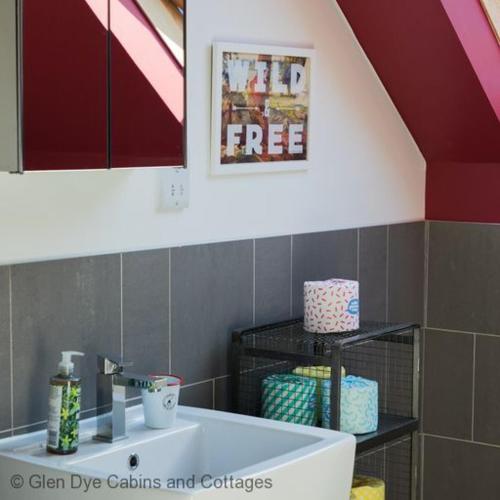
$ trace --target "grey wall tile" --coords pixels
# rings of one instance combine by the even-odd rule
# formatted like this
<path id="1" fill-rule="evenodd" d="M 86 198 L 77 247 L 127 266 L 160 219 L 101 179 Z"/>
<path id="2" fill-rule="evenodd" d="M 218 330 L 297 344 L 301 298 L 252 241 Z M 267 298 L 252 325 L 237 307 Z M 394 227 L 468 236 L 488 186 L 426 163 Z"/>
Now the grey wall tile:
<path id="1" fill-rule="evenodd" d="M 419 385 L 419 398 L 418 413 L 420 418 L 419 425 L 419 432 L 423 433 L 423 415 L 424 393 L 424 386 L 425 372 L 424 359 L 426 336 L 426 332 L 424 328 L 419 329 L 420 336 L 420 340 L 419 353 L 420 362 Z M 423 447 L 423 440 L 422 445 Z M 423 456 L 423 450 L 422 453 Z"/>
<path id="2" fill-rule="evenodd" d="M 385 480 L 385 473 L 386 469 L 385 464 L 385 451 L 383 447 L 373 450 L 355 458 L 355 467 L 354 471 L 356 475 L 362 475 L 376 477 Z"/>
<path id="3" fill-rule="evenodd" d="M 402 342 L 385 342 L 387 351 L 386 353 L 387 381 L 386 406 L 386 411 L 391 414 L 400 415 L 409 417 L 413 415 L 413 410 L 412 406 L 413 398 L 413 357 L 414 345 Z M 403 342 L 403 333 L 398 339 Z"/>
<path id="4" fill-rule="evenodd" d="M 474 425 L 474 440 L 484 442 L 500 445 L 500 371 L 499 367 L 500 353 L 500 338 L 479 335 L 476 337 L 475 378 L 475 402 Z"/>
<path id="5" fill-rule="evenodd" d="M 97 257 L 18 265 L 12 267 L 13 345 L 14 367 L 14 426 L 22 426 L 47 419 L 48 378 L 55 374 L 62 350 L 80 350 L 86 353 L 85 358 L 76 361 L 77 370 L 83 377 L 83 409 L 95 406 L 95 388 L 96 354 L 103 352 L 120 352 L 120 255 L 110 255 Z"/>
<path id="6" fill-rule="evenodd" d="M 461 500 L 484 499 L 493 500 L 499 498 L 500 484 L 500 448 L 487 446 L 452 440 L 426 436 L 424 444 L 425 453 L 423 487 L 423 499 L 428 500 L 437 500 L 452 499 Z"/>
<path id="7" fill-rule="evenodd" d="M 10 348 L 10 309 L 9 286 L 9 267 L 0 267 L 0 380 L 2 381 L 0 385 L 0 431 L 11 428 L 11 397 Z"/>
<path id="8" fill-rule="evenodd" d="M 424 500 L 423 491 L 423 485 L 424 471 L 423 467 L 424 459 L 424 440 L 425 436 L 421 433 L 421 429 L 419 429 L 419 435 L 418 433 L 417 443 L 418 461 L 416 475 L 416 500 Z"/>
<path id="9" fill-rule="evenodd" d="M 137 395 L 134 395 L 131 399 L 127 399 L 126 403 L 126 407 L 129 408 L 143 404 L 142 403 L 142 397 L 140 397 L 140 390 Z"/>
<path id="10" fill-rule="evenodd" d="M 176 248 L 171 250 L 171 288 L 172 368 L 173 372 L 184 377 L 187 384 L 229 374 L 229 352 L 231 340 L 231 333 L 234 329 L 251 325 L 253 320 L 253 241 L 242 241 Z"/>
<path id="11" fill-rule="evenodd" d="M 43 423 L 39 423 L 14 429 L 12 432 L 13 435 L 16 436 L 27 434 L 44 430 L 48 427 L 46 422 L 41 422 Z M 82 416 L 82 418 L 87 418 L 84 416 Z"/>
<path id="12" fill-rule="evenodd" d="M 214 402 L 213 401 L 213 381 L 208 381 L 206 382 L 200 383 L 186 387 L 181 388 L 180 395 L 180 404 L 186 406 L 190 406 L 202 408 L 213 409 Z"/>
<path id="13" fill-rule="evenodd" d="M 295 317 L 303 316 L 303 287 L 304 281 L 313 280 L 323 280 L 331 278 L 357 279 L 357 229 L 353 229 L 316 233 L 293 235 L 292 282 L 293 308 L 292 312 Z"/>
<path id="14" fill-rule="evenodd" d="M 124 357 L 127 361 L 134 361 L 134 370 L 140 373 L 149 373 L 157 371 L 169 372 L 169 249 L 129 253 L 123 254 L 123 335 Z"/>
<path id="15" fill-rule="evenodd" d="M 423 424 L 424 432 L 439 435 L 467 439 L 471 439 L 472 423 L 473 343 L 473 336 L 468 334 L 453 333 L 427 330 L 425 337 L 424 395 L 424 406 Z"/>
<path id="16" fill-rule="evenodd" d="M 360 315 L 363 320 L 369 320 L 386 321 L 387 285 L 387 226 L 379 226 L 359 229 L 359 271 L 360 293 Z"/>
<path id="17" fill-rule="evenodd" d="M 286 320 L 291 318 L 291 236 L 259 239 L 255 240 L 255 321 L 257 325 L 264 324 Z"/>
<path id="18" fill-rule="evenodd" d="M 394 322 L 415 322 L 423 325 L 424 295 L 424 263 L 425 225 L 423 221 L 414 223 L 398 224 L 389 226 L 389 273 L 388 294 L 389 298 L 388 309 L 388 320 Z"/>
<path id="19" fill-rule="evenodd" d="M 82 411 L 81 414 L 81 419 L 84 419 L 96 417 L 98 413 L 98 410 L 94 408 L 95 409 L 90 409 Z M 129 404 L 128 400 L 126 403 L 126 407 L 134 406 L 132 405 L 134 404 Z M 102 414 L 102 409 L 100 409 L 98 414 Z"/>
<path id="20" fill-rule="evenodd" d="M 385 453 L 386 494 L 386 500 L 399 500 L 409 498 L 408 491 L 408 487 L 411 483 L 412 477 L 412 472 L 410 464 L 410 460 L 412 448 L 412 442 L 411 438 L 406 438 L 399 441 L 388 444 Z"/>
<path id="21" fill-rule="evenodd" d="M 428 326 L 473 332 L 500 334 L 500 267 L 497 262 L 500 251 L 500 225 L 453 223 L 435 223 L 430 224 L 429 251 L 429 281 Z"/>
<path id="22" fill-rule="evenodd" d="M 231 400 L 231 392 L 232 386 L 230 376 L 225 378 L 215 380 L 214 401 L 214 409 L 222 411 L 232 411 Z"/>

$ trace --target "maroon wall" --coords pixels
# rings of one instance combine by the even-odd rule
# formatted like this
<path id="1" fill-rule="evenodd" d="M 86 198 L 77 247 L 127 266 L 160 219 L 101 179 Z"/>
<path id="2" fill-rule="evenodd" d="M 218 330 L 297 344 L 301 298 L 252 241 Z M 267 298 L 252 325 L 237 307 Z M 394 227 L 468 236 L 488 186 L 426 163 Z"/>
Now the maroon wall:
<path id="1" fill-rule="evenodd" d="M 361 0 L 337 0 L 354 32 L 416 141 L 428 163 L 426 205 L 427 218 L 437 219 L 500 222 L 500 205 L 497 201 L 500 184 L 500 123 L 495 110 L 500 83 L 500 49 L 496 43 L 492 49 L 491 40 L 494 35 L 486 22 L 479 18 L 478 0 L 461 0 L 455 3 L 447 1 L 450 17 L 440 0 L 379 0 L 372 2 Z M 498 67 L 493 70 L 491 61 L 497 61 Z M 496 86 L 491 84 L 492 78 L 496 80 Z"/>
<path id="2" fill-rule="evenodd" d="M 426 203 L 426 219 L 439 220 L 500 223 L 500 162 L 492 163 L 455 163 L 428 163 L 427 170 Z"/>

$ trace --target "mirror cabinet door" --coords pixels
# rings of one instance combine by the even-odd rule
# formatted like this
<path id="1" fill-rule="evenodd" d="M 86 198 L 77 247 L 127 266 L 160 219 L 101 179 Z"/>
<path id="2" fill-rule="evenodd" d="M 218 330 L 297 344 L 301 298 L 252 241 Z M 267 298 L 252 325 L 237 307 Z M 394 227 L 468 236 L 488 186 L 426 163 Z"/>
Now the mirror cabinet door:
<path id="1" fill-rule="evenodd" d="M 184 164 L 183 152 L 184 100 L 183 38 L 183 17 L 170 0 L 110 0 L 110 26 L 111 36 L 110 59 L 111 133 L 111 167 L 162 166 L 180 166 Z M 180 33 L 181 39 L 175 43 L 175 36 Z M 181 51 L 180 56 L 176 49 Z"/>
<path id="2" fill-rule="evenodd" d="M 107 0 L 22 0 L 22 45 L 23 49 L 22 70 L 23 74 L 22 95 L 23 165 L 26 170 L 104 169 L 108 167 L 107 80 L 108 53 L 107 48 Z"/>
<path id="3" fill-rule="evenodd" d="M 23 107 L 22 117 L 24 170 L 52 170 L 163 166 L 182 166 L 184 162 L 184 92 L 183 1 L 177 0 L 23 0 L 23 63 Z"/>

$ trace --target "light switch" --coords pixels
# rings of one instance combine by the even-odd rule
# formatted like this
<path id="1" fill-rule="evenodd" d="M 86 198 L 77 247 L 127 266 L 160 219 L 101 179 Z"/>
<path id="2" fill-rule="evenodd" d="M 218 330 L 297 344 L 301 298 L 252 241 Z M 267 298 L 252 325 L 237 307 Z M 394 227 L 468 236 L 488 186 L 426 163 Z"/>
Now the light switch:
<path id="1" fill-rule="evenodd" d="M 189 207 L 189 174 L 187 168 L 167 168 L 162 171 L 162 202 L 161 204 L 163 209 L 181 209 Z"/>

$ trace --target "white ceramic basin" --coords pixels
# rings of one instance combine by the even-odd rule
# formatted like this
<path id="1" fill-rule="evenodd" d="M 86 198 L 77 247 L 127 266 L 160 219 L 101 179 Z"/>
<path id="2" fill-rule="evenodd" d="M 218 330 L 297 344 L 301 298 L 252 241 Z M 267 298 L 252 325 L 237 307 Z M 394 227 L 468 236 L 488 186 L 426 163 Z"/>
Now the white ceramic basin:
<path id="1" fill-rule="evenodd" d="M 46 433 L 42 431 L 0 441 L 0 499 L 5 500 L 110 499 L 150 499 L 187 500 L 191 498 L 237 500 L 241 499 L 306 500 L 348 500 L 354 464 L 355 440 L 351 435 L 327 430 L 208 410 L 180 407 L 175 427 L 165 430 L 145 429 L 141 405 L 127 410 L 128 439 L 112 444 L 92 441 L 96 423 L 95 419 L 84 420 L 81 425 L 81 444 L 77 453 L 69 456 L 49 455 L 45 450 Z M 131 471 L 130 458 L 134 454 L 138 459 L 138 467 Z"/>

